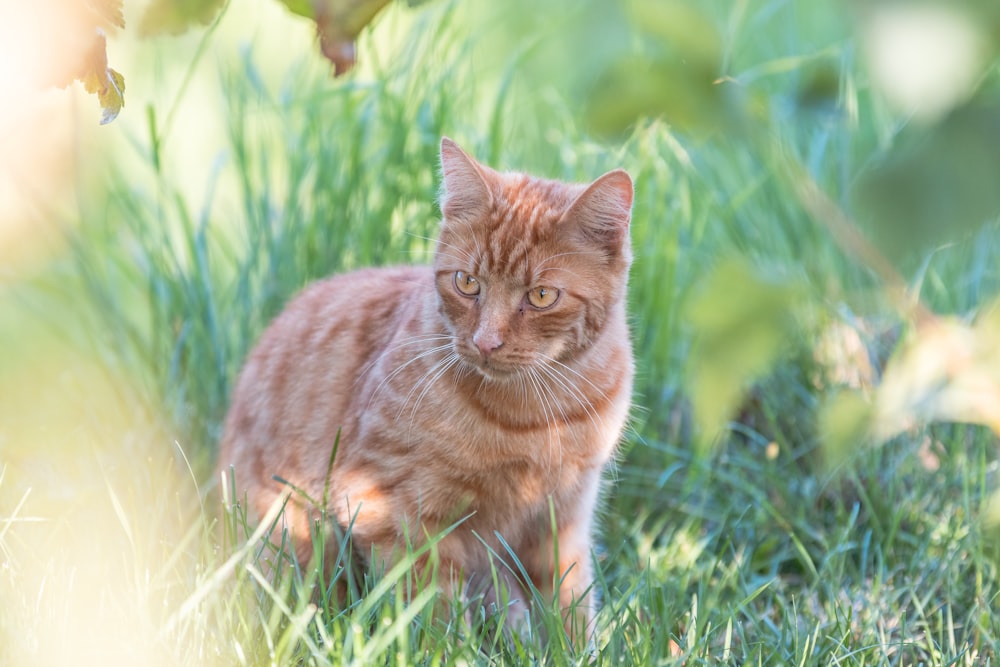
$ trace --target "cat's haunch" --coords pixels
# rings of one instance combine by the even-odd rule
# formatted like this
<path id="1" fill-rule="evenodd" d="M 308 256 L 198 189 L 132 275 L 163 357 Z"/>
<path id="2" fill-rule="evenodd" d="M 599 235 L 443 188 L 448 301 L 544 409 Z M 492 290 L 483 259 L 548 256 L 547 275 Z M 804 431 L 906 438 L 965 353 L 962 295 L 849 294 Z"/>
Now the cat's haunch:
<path id="1" fill-rule="evenodd" d="M 309 523 L 318 510 L 274 477 L 286 480 L 315 499 L 328 498 L 327 512 L 350 531 L 357 551 L 387 566 L 423 539 L 465 519 L 436 545 L 440 582 L 463 582 L 493 600 L 510 599 L 512 616 L 522 615 L 529 598 L 525 583 L 503 566 L 497 567 L 504 592 L 492 591 L 491 556 L 512 548 L 537 590 L 557 598 L 575 635 L 593 620 L 592 533 L 603 470 L 612 461 L 630 410 L 633 364 L 625 308 L 630 252 L 628 231 L 633 194 L 631 177 L 618 169 L 588 184 L 572 184 L 497 171 L 478 163 L 447 137 L 441 143 L 443 218 L 432 267 L 369 268 L 316 282 L 294 298 L 268 328 L 246 362 L 235 389 L 220 448 L 219 467 L 227 481 L 231 465 L 237 485 L 230 497 L 245 497 L 259 517 L 277 500 L 292 494 L 283 519 L 303 563 L 312 555 Z M 339 432 L 339 444 L 332 470 L 328 463 Z"/>

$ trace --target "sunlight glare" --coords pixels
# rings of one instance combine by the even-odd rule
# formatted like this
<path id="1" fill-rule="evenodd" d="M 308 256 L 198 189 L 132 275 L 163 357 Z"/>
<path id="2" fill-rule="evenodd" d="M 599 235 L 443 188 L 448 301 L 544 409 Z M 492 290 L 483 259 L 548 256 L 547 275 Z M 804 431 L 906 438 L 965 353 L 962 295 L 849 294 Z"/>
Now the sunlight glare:
<path id="1" fill-rule="evenodd" d="M 73 185 L 76 140 L 75 93 L 57 87 L 69 81 L 77 64 L 74 60 L 77 50 L 83 48 L 93 29 L 79 32 L 78 16 L 65 11 L 65 3 L 44 0 L 37 2 L 5 2 L 0 10 L 0 88 L 4 101 L 0 108 L 0 262 L 9 270 L 12 262 L 22 263 L 45 254 L 55 237 L 53 211 L 67 199 Z"/>
<path id="2" fill-rule="evenodd" d="M 868 19 L 863 39 L 874 81 L 895 107 L 924 121 L 933 122 L 969 96 L 982 72 L 986 52 L 984 36 L 967 13 L 941 5 L 911 5 L 890 3 L 873 10 Z"/>

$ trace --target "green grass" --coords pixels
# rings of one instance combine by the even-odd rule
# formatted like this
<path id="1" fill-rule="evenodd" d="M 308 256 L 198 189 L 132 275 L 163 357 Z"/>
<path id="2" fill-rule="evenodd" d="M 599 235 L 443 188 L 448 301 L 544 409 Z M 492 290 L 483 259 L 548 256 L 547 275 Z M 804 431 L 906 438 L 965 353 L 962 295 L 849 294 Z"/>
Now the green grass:
<path id="1" fill-rule="evenodd" d="M 0 664 L 320 665 L 994 664 L 1000 651 L 996 523 L 989 507 L 997 485 L 997 436 L 982 427 L 945 424 L 914 428 L 878 447 L 857 446 L 832 462 L 817 425 L 831 391 L 812 352 L 823 329 L 849 314 L 875 327 L 906 328 L 877 277 L 810 214 L 788 165 L 801 165 L 834 201 L 851 211 L 851 185 L 907 125 L 869 88 L 854 36 L 837 2 L 758 2 L 705 4 L 724 37 L 724 66 L 766 110 L 760 133 L 687 134 L 663 121 L 643 121 L 619 138 L 594 137 L 580 112 L 581 73 L 565 84 L 535 59 L 553 33 L 550 25 L 506 53 L 476 48 L 474 13 L 435 3 L 390 14 L 363 46 L 361 76 L 332 83 L 305 39 L 279 65 L 256 48 L 236 49 L 220 36 L 237 29 L 233 9 L 223 18 L 214 57 L 195 62 L 210 97 L 164 74 L 170 104 L 125 107 L 129 146 L 111 156 L 102 184 L 82 200 L 71 250 L 33 277 L 0 288 L 0 308 L 15 315 L 0 324 L 0 344 L 12 353 L 0 365 Z M 444 133 L 490 164 L 579 181 L 624 166 L 636 180 L 630 308 L 638 368 L 634 422 L 602 510 L 597 588 L 603 601 L 593 648 L 577 652 L 559 636 L 556 616 L 541 608 L 535 620 L 550 636 L 504 636 L 495 619 L 477 623 L 460 600 L 450 601 L 451 614 L 436 614 L 432 590 L 403 567 L 384 573 L 358 573 L 345 556 L 328 582 L 286 564 L 270 578 L 283 546 L 241 539 L 259 528 L 232 503 L 222 503 L 208 474 L 233 379 L 256 337 L 292 294 L 319 276 L 363 266 L 428 261 L 437 224 L 437 145 Z M 804 305 L 794 313 L 791 338 L 710 450 L 697 448 L 688 365 L 697 339 L 688 308 L 717 264 L 736 254 L 774 282 L 802 285 Z M 1000 291 L 1000 231 L 994 222 L 899 269 L 935 311 L 969 316 Z M 183 115 L 169 116 L 174 101 L 224 128 L 224 138 L 191 161 Z M 835 69 L 840 86 L 828 109 L 788 106 L 818 65 Z M 330 588 L 349 575 L 355 580 L 340 604 Z"/>

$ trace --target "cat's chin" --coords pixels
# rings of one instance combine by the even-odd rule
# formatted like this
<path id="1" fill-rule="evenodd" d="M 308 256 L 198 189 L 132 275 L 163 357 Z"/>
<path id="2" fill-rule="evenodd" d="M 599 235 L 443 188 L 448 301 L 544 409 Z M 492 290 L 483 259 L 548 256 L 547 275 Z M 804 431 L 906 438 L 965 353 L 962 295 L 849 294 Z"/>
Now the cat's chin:
<path id="1" fill-rule="evenodd" d="M 474 371 L 485 380 L 492 382 L 503 382 L 512 378 L 516 375 L 516 371 L 512 369 L 504 369 L 493 366 L 486 366 L 478 364 L 473 364 Z"/>
<path id="2" fill-rule="evenodd" d="M 519 373 L 519 367 L 514 365 L 491 362 L 484 361 L 480 359 L 470 359 L 466 358 L 464 363 L 478 375 L 486 381 L 501 383 L 514 379 Z"/>
<path id="3" fill-rule="evenodd" d="M 516 380 L 521 375 L 515 370 L 509 370 L 499 371 L 495 369 L 488 369 L 484 370 L 480 370 L 480 375 L 488 382 L 496 385 L 507 384 Z"/>

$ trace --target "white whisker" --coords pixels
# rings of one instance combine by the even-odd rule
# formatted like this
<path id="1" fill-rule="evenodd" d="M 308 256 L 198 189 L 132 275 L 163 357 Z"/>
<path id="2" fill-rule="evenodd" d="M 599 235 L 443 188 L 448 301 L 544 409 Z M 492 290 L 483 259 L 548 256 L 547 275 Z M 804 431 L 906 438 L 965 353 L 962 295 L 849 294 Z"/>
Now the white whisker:
<path id="1" fill-rule="evenodd" d="M 370 409 L 372 404 L 379 393 L 385 385 L 391 381 L 405 369 L 412 364 L 429 356 L 449 349 L 453 347 L 450 337 L 443 337 L 438 339 L 445 339 L 449 341 L 445 344 L 431 347 L 424 350 L 414 356 L 404 363 L 401 364 L 390 373 L 386 375 L 376 387 L 368 401 L 366 409 Z M 392 348 L 397 349 L 403 345 Z M 413 343 L 420 342 L 426 342 L 424 341 L 416 341 Z"/>
<path id="2" fill-rule="evenodd" d="M 600 421 L 602 428 L 605 424 L 604 420 L 593 405 L 592 401 L 588 400 L 579 387 L 572 383 L 569 383 L 569 378 L 554 366 L 564 369 L 584 382 L 605 401 L 610 403 L 611 399 L 604 391 L 583 374 L 564 363 L 545 355 L 540 355 L 540 357 L 554 365 L 552 367 L 548 367 L 547 370 L 554 373 L 558 372 L 575 390 L 578 395 L 577 399 L 585 409 L 590 406 L 591 419 L 595 426 L 595 428 L 599 428 L 596 422 L 594 422 L 594 416 Z M 625 429 L 632 431 L 635 435 L 639 435 L 631 424 L 630 420 L 626 420 Z M 615 470 L 614 466 L 609 466 L 613 475 Z"/>
<path id="3" fill-rule="evenodd" d="M 413 384 L 403 399 L 394 417 L 394 421 L 398 421 L 414 393 L 425 381 L 439 369 L 451 360 L 453 352 L 436 362 L 419 377 Z"/>
<path id="4" fill-rule="evenodd" d="M 452 249 L 458 253 L 457 256 L 442 252 L 440 247 L 437 249 L 436 254 L 441 255 L 447 254 L 461 263 L 465 264 L 471 269 L 474 265 L 474 256 L 466 250 L 456 245 L 448 243 L 438 239 L 437 242 L 439 246 L 442 246 Z"/>
<path id="5" fill-rule="evenodd" d="M 413 422 L 416 416 L 420 404 L 428 392 L 441 377 L 452 367 L 461 360 L 459 355 L 453 352 L 436 365 L 421 378 L 408 395 L 397 416 L 397 421 L 412 393 L 420 383 L 426 384 L 415 401 L 411 410 L 410 419 L 407 433 L 412 433 Z M 434 374 L 427 379 L 432 373 Z"/>
<path id="6" fill-rule="evenodd" d="M 462 257 L 449 252 L 439 251 L 437 254 L 438 257 L 445 257 L 453 259 L 458 265 L 470 270 L 473 266 L 473 260 L 469 257 Z"/>
<path id="7" fill-rule="evenodd" d="M 555 272 L 560 271 L 566 273 L 575 278 L 580 279 L 579 274 L 572 270 L 561 267 L 547 267 L 536 272 L 536 281 L 541 280 L 543 275 L 548 272 Z"/>
<path id="8" fill-rule="evenodd" d="M 580 255 L 590 255 L 601 256 L 602 253 L 595 251 L 565 251 L 567 252 L 556 253 L 545 258 L 540 264 L 543 267 L 548 262 L 558 257 Z"/>
<path id="9" fill-rule="evenodd" d="M 540 358 L 569 372 L 586 383 L 604 400 L 610 402 L 611 400 L 604 391 L 584 375 L 579 372 L 568 365 L 556 359 L 543 354 L 539 354 Z"/>
<path id="10" fill-rule="evenodd" d="M 556 368 L 544 365 L 539 367 L 546 375 L 559 385 L 565 395 L 574 400 L 584 410 L 594 427 L 599 431 L 605 422 L 591 402 L 580 388 L 576 386 L 564 375 Z"/>
<path id="11" fill-rule="evenodd" d="M 470 259 L 475 259 L 477 263 L 476 267 L 478 272 L 478 260 L 484 256 L 481 245 L 477 236 L 472 236 L 473 241 L 475 248 L 475 257 Z"/>
<path id="12" fill-rule="evenodd" d="M 526 375 L 542 409 L 546 424 L 547 434 L 547 450 L 548 458 L 546 466 L 551 479 L 553 452 L 558 456 L 557 470 L 561 470 L 562 464 L 561 436 L 559 427 L 555 423 L 556 419 L 553 396 L 548 388 L 534 367 L 528 367 Z"/>
<path id="13" fill-rule="evenodd" d="M 451 335 L 437 333 L 435 334 L 422 334 L 409 337 L 401 340 L 395 344 L 383 350 L 371 361 L 366 364 L 359 372 L 357 377 L 354 381 L 355 385 L 362 380 L 367 373 L 380 361 L 390 354 L 404 347 L 420 343 L 425 343 L 435 341 L 451 341 Z"/>

